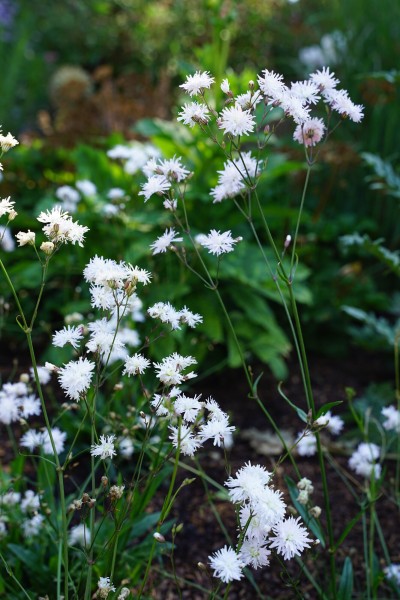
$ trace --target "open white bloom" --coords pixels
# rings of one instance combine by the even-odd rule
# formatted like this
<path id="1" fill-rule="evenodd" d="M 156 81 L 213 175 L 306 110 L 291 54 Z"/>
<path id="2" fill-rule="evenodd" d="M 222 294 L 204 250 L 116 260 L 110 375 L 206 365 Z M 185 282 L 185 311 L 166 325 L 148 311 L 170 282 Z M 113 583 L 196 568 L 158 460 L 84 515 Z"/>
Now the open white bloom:
<path id="1" fill-rule="evenodd" d="M 140 374 L 143 374 L 146 369 L 150 366 L 151 362 L 141 354 L 137 353 L 131 357 L 128 357 L 125 361 L 125 367 L 123 373 L 128 375 L 128 376 Z"/>
<path id="2" fill-rule="evenodd" d="M 13 136 L 10 132 L 5 136 L 0 132 L 0 145 L 2 152 L 6 152 L 13 147 L 19 144 L 19 143 Z"/>
<path id="3" fill-rule="evenodd" d="M 230 230 L 220 233 L 222 232 L 212 229 L 208 235 L 197 235 L 195 239 L 200 245 L 207 249 L 208 249 L 209 253 L 219 256 L 222 254 L 232 252 L 235 244 L 242 240 L 242 237 L 233 238 Z"/>
<path id="4" fill-rule="evenodd" d="M 50 381 L 51 377 L 51 373 L 50 372 L 46 367 L 42 366 L 37 366 L 37 370 L 39 381 L 42 385 L 46 385 Z M 32 378 L 33 380 L 34 378 L 34 371 L 32 367 L 30 369 L 30 374 Z"/>
<path id="5" fill-rule="evenodd" d="M 274 526 L 273 529 L 275 536 L 271 536 L 270 548 L 276 548 L 278 553 L 283 555 L 284 560 L 289 560 L 296 555 L 301 555 L 301 554 L 305 548 L 309 548 L 312 541 L 308 536 L 306 528 L 301 525 L 301 518 L 290 517 L 285 520 L 283 520 Z"/>
<path id="6" fill-rule="evenodd" d="M 381 473 L 381 465 L 379 464 L 380 452 L 380 447 L 373 443 L 361 443 L 353 454 L 349 460 L 349 465 L 357 474 L 367 478 L 374 476 L 375 479 L 379 478 Z"/>
<path id="7" fill-rule="evenodd" d="M 323 137 L 325 129 L 325 125 L 322 119 L 316 118 L 312 118 L 307 120 L 303 123 L 299 124 L 296 128 L 293 135 L 293 139 L 301 144 L 303 144 L 307 147 L 313 146 L 320 141 Z"/>
<path id="8" fill-rule="evenodd" d="M 127 437 L 122 437 L 124 438 L 120 438 L 118 443 L 119 451 L 120 456 L 121 456 L 128 459 L 132 456 L 134 452 L 134 448 L 133 443 L 131 439 Z"/>
<path id="9" fill-rule="evenodd" d="M 4 216 L 6 214 L 10 214 L 14 209 L 14 207 L 15 201 L 11 201 L 10 196 L 1 200 L 0 201 L 0 217 Z"/>
<path id="10" fill-rule="evenodd" d="M 200 314 L 191 312 L 186 306 L 184 308 L 179 311 L 179 319 L 181 323 L 186 323 L 189 327 L 193 328 L 197 326 L 197 324 L 201 323 L 203 322 L 203 318 Z"/>
<path id="11" fill-rule="evenodd" d="M 89 180 L 78 180 L 75 184 L 77 189 L 85 196 L 90 197 L 95 196 L 97 193 L 97 189 L 95 184 Z"/>
<path id="12" fill-rule="evenodd" d="M 175 413 L 182 416 L 185 421 L 190 422 L 194 422 L 196 419 L 200 411 L 203 407 L 203 403 L 199 400 L 200 396 L 189 397 L 184 394 L 180 394 L 177 398 L 174 403 L 174 409 Z"/>
<path id="13" fill-rule="evenodd" d="M 201 124 L 206 125 L 210 118 L 207 106 L 196 102 L 193 102 L 188 104 L 184 104 L 177 118 L 178 121 L 182 121 L 183 124 L 193 127 L 197 124 Z"/>
<path id="14" fill-rule="evenodd" d="M 218 122 L 219 128 L 223 130 L 225 134 L 229 134 L 233 136 L 238 136 L 247 135 L 254 131 L 255 123 L 256 125 L 254 118 L 249 110 L 243 110 L 240 105 L 236 105 L 224 108 L 221 113 Z"/>
<path id="15" fill-rule="evenodd" d="M 74 349 L 77 349 L 83 337 L 82 326 L 72 326 L 68 325 L 61 330 L 55 332 L 52 337 L 52 342 L 54 346 L 59 347 L 64 347 L 67 343 L 71 344 Z"/>
<path id="16" fill-rule="evenodd" d="M 170 181 L 182 182 L 192 173 L 181 164 L 182 158 L 174 156 L 172 159 L 164 160 L 160 160 L 157 164 L 157 172 L 163 175 Z"/>
<path id="17" fill-rule="evenodd" d="M 118 200 L 124 198 L 126 194 L 124 190 L 120 188 L 116 187 L 114 188 L 110 188 L 110 189 L 107 193 L 107 198 L 111 200 Z"/>
<path id="18" fill-rule="evenodd" d="M 230 87 L 228 79 L 224 79 L 221 84 L 220 87 L 223 93 L 228 94 L 230 91 Z"/>
<path id="19" fill-rule="evenodd" d="M 303 104 L 317 104 L 320 99 L 318 86 L 312 81 L 304 81 L 292 82 L 289 92 L 301 100 Z"/>
<path id="20" fill-rule="evenodd" d="M 171 246 L 172 243 L 177 242 L 182 242 L 183 238 L 178 235 L 174 228 L 166 229 L 164 233 L 154 242 L 149 246 L 152 250 L 152 254 L 155 255 L 161 253 L 165 253 L 167 249 Z"/>
<path id="21" fill-rule="evenodd" d="M 225 583 L 229 583 L 232 581 L 241 579 L 243 575 L 243 568 L 245 567 L 245 563 L 240 556 L 236 553 L 234 549 L 230 547 L 225 546 L 209 557 L 209 563 L 213 571 L 213 575 Z"/>
<path id="22" fill-rule="evenodd" d="M 204 72 L 196 71 L 194 75 L 187 76 L 185 83 L 180 85 L 190 96 L 195 96 L 202 92 L 206 89 L 209 89 L 211 85 L 214 81 L 214 78 L 206 71 Z"/>
<path id="23" fill-rule="evenodd" d="M 250 499 L 250 503 L 252 508 L 262 522 L 264 527 L 268 530 L 284 517 L 286 509 L 286 505 L 282 498 L 283 494 L 279 490 L 275 490 L 270 487 L 266 486 L 261 489 L 255 489 Z"/>
<path id="24" fill-rule="evenodd" d="M 81 523 L 71 528 L 68 535 L 68 542 L 70 546 L 88 546 L 91 540 L 91 536 L 89 528 L 83 523 Z"/>
<path id="25" fill-rule="evenodd" d="M 213 445 L 220 447 L 224 445 L 231 446 L 232 434 L 235 430 L 235 427 L 229 425 L 229 420 L 228 415 L 224 414 L 223 417 L 218 419 L 212 418 L 202 425 L 199 430 L 199 437 L 203 442 L 209 439 L 213 439 Z"/>
<path id="26" fill-rule="evenodd" d="M 280 106 L 284 111 L 286 115 L 292 117 L 295 123 L 301 124 L 308 120 L 310 112 L 310 108 L 303 103 L 305 102 L 291 92 L 286 92 L 281 95 L 280 101 Z"/>
<path id="27" fill-rule="evenodd" d="M 258 538 L 246 538 L 243 543 L 239 553 L 239 558 L 243 561 L 245 565 L 249 565 L 256 569 L 260 567 L 265 566 L 269 564 L 269 557 L 271 552 L 265 545 L 267 540 L 263 539 L 259 540 Z"/>
<path id="28" fill-rule="evenodd" d="M 116 453 L 114 446 L 115 435 L 111 434 L 106 436 L 104 435 L 100 436 L 100 443 L 92 445 L 90 452 L 92 456 L 100 456 L 101 459 L 112 458 Z"/>
<path id="29" fill-rule="evenodd" d="M 271 478 L 271 474 L 262 465 L 253 465 L 249 462 L 243 467 L 238 470 L 235 477 L 229 477 L 225 484 L 229 489 L 229 495 L 233 503 L 241 502 L 249 500 L 257 500 L 267 484 L 268 484 Z"/>
<path id="30" fill-rule="evenodd" d="M 41 445 L 42 441 L 42 433 L 32 429 L 28 429 L 20 439 L 20 446 L 27 448 L 31 452 L 33 452 L 35 448 Z"/>
<path id="31" fill-rule="evenodd" d="M 94 363 L 85 358 L 80 357 L 78 361 L 71 361 L 63 366 L 58 373 L 58 378 L 61 386 L 68 397 L 74 400 L 79 400 L 82 393 L 86 392 L 90 385 L 95 365 Z"/>
<path id="32" fill-rule="evenodd" d="M 80 199 L 80 195 L 75 189 L 68 185 L 65 185 L 60 187 L 56 190 L 55 194 L 58 199 L 63 202 L 63 206 L 64 210 L 68 210 L 66 206 L 67 204 L 75 208 Z"/>
<path id="33" fill-rule="evenodd" d="M 193 457 L 196 451 L 201 445 L 201 441 L 194 435 L 190 427 L 183 424 L 179 427 L 175 427 L 171 426 L 169 428 L 172 434 L 168 437 L 172 442 L 173 446 L 178 449 L 179 448 L 182 454 Z"/>
<path id="34" fill-rule="evenodd" d="M 283 81 L 283 76 L 272 71 L 266 69 L 262 72 L 262 76 L 258 76 L 258 83 L 261 90 L 265 97 L 270 101 L 275 101 L 281 94 L 285 87 Z"/>
<path id="35" fill-rule="evenodd" d="M 327 411 L 326 413 L 317 419 L 316 418 L 315 424 L 319 426 L 326 426 L 329 432 L 334 435 L 338 435 L 342 430 L 344 426 L 344 421 L 338 416 L 332 415 L 331 411 Z"/>
<path id="36" fill-rule="evenodd" d="M 154 194 L 162 195 L 171 188 L 171 184 L 164 175 L 153 175 L 148 179 L 146 183 L 141 186 L 142 188 L 138 195 L 143 195 L 145 199 L 145 202 Z"/>
<path id="37" fill-rule="evenodd" d="M 322 67 L 322 70 L 318 70 L 310 75 L 310 79 L 313 83 L 317 85 L 321 92 L 331 90 L 335 88 L 340 81 L 334 77 L 334 73 L 329 71 L 329 67 Z"/>
<path id="38" fill-rule="evenodd" d="M 19 403 L 14 395 L 8 394 L 4 392 L 4 386 L 3 389 L 0 393 L 0 423 L 7 425 L 18 420 L 20 416 Z"/>
<path id="39" fill-rule="evenodd" d="M 169 323 L 173 329 L 180 329 L 180 315 L 178 311 L 168 302 L 158 302 L 147 310 L 148 313 L 151 318 L 158 318 L 164 323 Z"/>
<path id="40" fill-rule="evenodd" d="M 21 231 L 17 233 L 15 237 L 16 237 L 19 246 L 21 247 L 28 244 L 33 245 L 35 244 L 35 233 L 29 230 L 27 232 L 23 232 Z"/>
<path id="41" fill-rule="evenodd" d="M 233 197 L 246 189 L 246 185 L 251 185 L 260 168 L 260 163 L 252 157 L 250 152 L 243 152 L 240 157 L 236 158 L 232 161 L 229 161 L 224 164 L 224 169 L 218 172 L 218 185 L 211 190 L 211 194 L 214 198 L 213 203 L 221 202 L 223 199 Z"/>
<path id="42" fill-rule="evenodd" d="M 41 414 L 41 406 L 40 399 L 33 394 L 29 394 L 29 395 L 22 397 L 20 402 L 20 406 L 21 416 L 25 419 L 31 416 L 35 415 L 37 416 Z"/>
<path id="43" fill-rule="evenodd" d="M 400 433 L 400 411 L 394 406 L 389 406 L 382 409 L 381 414 L 387 419 L 382 423 L 385 430 L 391 431 L 395 431 L 396 433 Z"/>
<path id="44" fill-rule="evenodd" d="M 14 506 L 20 503 L 21 498 L 21 494 L 19 492 L 15 492 L 11 490 L 11 491 L 5 493 L 1 495 L 0 496 L 0 505 L 5 506 Z"/>

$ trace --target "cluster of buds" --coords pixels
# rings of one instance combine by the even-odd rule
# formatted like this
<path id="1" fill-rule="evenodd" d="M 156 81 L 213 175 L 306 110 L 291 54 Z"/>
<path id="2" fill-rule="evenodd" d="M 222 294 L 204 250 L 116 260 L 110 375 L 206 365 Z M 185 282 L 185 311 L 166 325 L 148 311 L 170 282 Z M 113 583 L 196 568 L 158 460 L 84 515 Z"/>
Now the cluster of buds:
<path id="1" fill-rule="evenodd" d="M 92 509 L 95 505 L 96 501 L 96 499 L 90 497 L 89 493 L 84 493 L 81 499 L 77 499 L 75 500 L 70 504 L 68 508 L 68 512 L 72 512 L 77 510 L 81 510 L 84 508 Z"/>

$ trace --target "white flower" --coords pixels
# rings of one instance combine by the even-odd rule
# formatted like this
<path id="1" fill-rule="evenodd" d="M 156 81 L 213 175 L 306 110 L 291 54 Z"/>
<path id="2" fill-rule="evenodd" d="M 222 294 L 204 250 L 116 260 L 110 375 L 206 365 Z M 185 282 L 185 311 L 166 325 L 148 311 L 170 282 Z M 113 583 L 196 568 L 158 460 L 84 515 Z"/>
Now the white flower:
<path id="1" fill-rule="evenodd" d="M 269 487 L 265 487 L 261 489 L 255 489 L 250 498 L 250 503 L 253 511 L 256 513 L 263 524 L 264 528 L 268 530 L 284 517 L 286 509 L 286 505 L 282 498 L 283 494 L 279 490 L 275 490 Z"/>
<path id="2" fill-rule="evenodd" d="M 42 228 L 46 236 L 52 243 L 65 243 L 70 242 L 73 244 L 78 243 L 79 246 L 83 247 L 84 235 L 89 229 L 88 227 L 82 226 L 72 220 L 71 216 L 59 206 L 55 206 L 50 210 L 42 211 L 37 218 L 39 222 L 45 223 L 44 227 Z"/>
<path id="3" fill-rule="evenodd" d="M 342 430 L 344 426 L 344 421 L 338 416 L 332 415 L 331 411 L 327 411 L 326 413 L 317 419 L 316 418 L 315 424 L 318 426 L 326 426 L 329 432 L 334 435 L 338 435 Z"/>
<path id="4" fill-rule="evenodd" d="M 42 529 L 43 525 L 44 517 L 40 514 L 36 514 L 30 519 L 24 520 L 21 525 L 23 535 L 25 538 L 29 538 L 38 535 Z"/>
<path id="5" fill-rule="evenodd" d="M 62 201 L 64 210 L 71 210 L 69 209 L 75 210 L 76 206 L 80 199 L 79 193 L 75 189 L 67 185 L 65 185 L 58 188 L 55 193 L 56 197 L 61 201 Z"/>
<path id="6" fill-rule="evenodd" d="M 317 104 L 320 98 L 319 93 L 318 95 L 319 90 L 318 86 L 312 81 L 300 81 L 292 83 L 289 92 L 301 100 L 303 104 Z"/>
<path id="7" fill-rule="evenodd" d="M 174 352 L 173 354 L 163 359 L 161 363 L 152 363 L 158 372 L 156 376 L 164 385 L 171 386 L 179 385 L 183 382 L 197 376 L 192 372 L 183 374 L 184 369 L 197 362 L 193 357 L 189 356 L 184 357 Z"/>
<path id="8" fill-rule="evenodd" d="M 0 247 L 6 252 L 10 252 L 14 251 L 15 247 L 15 242 L 9 228 L 4 226 L 0 226 Z"/>
<path id="9" fill-rule="evenodd" d="M 211 85 L 214 81 L 214 78 L 210 76 L 208 72 L 204 72 L 196 71 L 194 75 L 187 76 L 185 83 L 180 85 L 190 96 L 195 96 L 202 92 L 206 89 L 209 89 Z"/>
<path id="10" fill-rule="evenodd" d="M 115 592 L 116 590 L 115 586 L 111 583 L 110 577 L 100 577 L 98 581 L 98 588 L 99 592 L 98 597 L 101 598 L 107 598 L 108 594 L 111 592 Z"/>
<path id="11" fill-rule="evenodd" d="M 147 310 L 148 313 L 151 318 L 158 318 L 164 323 L 169 323 L 173 329 L 180 329 L 180 312 L 175 309 L 169 302 L 166 303 L 162 302 L 158 302 Z"/>
<path id="12" fill-rule="evenodd" d="M 3 385 L 3 389 L 0 393 L 0 422 L 7 425 L 18 420 L 20 415 L 19 404 L 15 396 L 15 395 L 5 393 Z"/>
<path id="13" fill-rule="evenodd" d="M 21 247 L 28 244 L 33 245 L 35 244 L 35 233 L 29 230 L 27 232 L 23 232 L 21 231 L 15 235 L 18 242 L 18 245 Z"/>
<path id="14" fill-rule="evenodd" d="M 138 195 L 143 195 L 145 199 L 145 202 L 154 194 L 162 195 L 171 188 L 171 184 L 164 175 L 154 175 L 149 178 L 147 182 L 141 186 L 142 188 Z"/>
<path id="15" fill-rule="evenodd" d="M 128 376 L 140 374 L 143 374 L 146 369 L 151 365 L 150 361 L 140 354 L 136 353 L 133 357 L 128 357 L 125 361 L 125 367 L 123 373 L 128 375 Z"/>
<path id="16" fill-rule="evenodd" d="M 91 197 L 96 195 L 97 193 L 97 189 L 95 184 L 89 180 L 78 180 L 75 184 L 77 189 L 85 196 Z"/>
<path id="17" fill-rule="evenodd" d="M 352 102 L 345 90 L 332 90 L 327 97 L 328 101 L 331 105 L 333 110 L 335 110 L 344 117 L 348 117 L 354 122 L 359 123 L 363 118 L 363 111 L 364 107 L 361 105 L 357 105 Z"/>
<path id="18" fill-rule="evenodd" d="M 31 453 L 37 447 L 41 445 L 42 441 L 42 436 L 41 432 L 36 431 L 32 429 L 28 429 L 25 433 L 20 440 L 20 445 L 27 448 Z"/>
<path id="19" fill-rule="evenodd" d="M 46 385 L 50 381 L 51 377 L 51 373 L 50 372 L 46 367 L 42 366 L 37 366 L 37 372 L 39 380 L 39 381 L 42 385 Z M 30 369 L 30 374 L 32 378 L 33 380 L 34 378 L 34 371 L 32 367 Z"/>
<path id="20" fill-rule="evenodd" d="M 299 124 L 296 128 L 293 135 L 293 139 L 301 144 L 303 144 L 308 147 L 313 146 L 321 140 L 323 136 L 325 130 L 325 126 L 323 120 L 318 118 L 312 118 L 307 120 L 303 123 Z"/>
<path id="21" fill-rule="evenodd" d="M 307 432 L 304 436 L 304 431 L 298 435 L 296 447 L 297 451 L 300 456 L 314 456 L 317 450 L 316 438 L 314 434 Z"/>
<path id="22" fill-rule="evenodd" d="M 91 540 L 91 536 L 89 528 L 83 523 L 81 523 L 71 528 L 68 535 L 68 542 L 70 546 L 88 546 Z"/>
<path id="23" fill-rule="evenodd" d="M 381 414 L 387 419 L 382 423 L 385 430 L 391 431 L 395 431 L 396 433 L 400 433 L 400 411 L 394 406 L 389 406 L 382 409 Z"/>
<path id="24" fill-rule="evenodd" d="M 40 415 L 41 411 L 41 404 L 39 399 L 33 394 L 29 394 L 29 395 L 22 397 L 20 403 L 21 416 L 26 419 L 33 415 Z"/>
<path id="25" fill-rule="evenodd" d="M 83 337 L 82 326 L 72 326 L 68 325 L 61 330 L 55 332 L 52 337 L 52 342 L 54 346 L 59 347 L 64 347 L 67 343 L 71 344 L 74 349 L 77 349 L 81 340 Z"/>
<path id="26" fill-rule="evenodd" d="M 206 125 L 210 119 L 209 114 L 207 106 L 196 102 L 192 102 L 192 103 L 184 105 L 176 120 L 184 122 L 183 124 L 193 127 L 197 124 L 201 124 Z"/>
<path id="27" fill-rule="evenodd" d="M 213 417 L 200 427 L 199 432 L 199 436 L 202 441 L 205 441 L 209 439 L 213 439 L 213 445 L 218 447 L 225 445 L 225 441 L 228 440 L 228 444 L 229 446 L 233 431 L 235 431 L 235 427 L 229 425 L 229 420 L 228 415 L 224 414 L 222 418 L 217 419 Z"/>
<path id="28" fill-rule="evenodd" d="M 99 456 L 103 460 L 109 457 L 112 458 L 116 453 L 114 446 L 115 435 L 111 435 L 105 436 L 104 435 L 100 436 L 100 444 L 92 444 L 90 452 L 92 456 Z"/>
<path id="29" fill-rule="evenodd" d="M 107 196 L 108 199 L 113 200 L 117 200 L 125 197 L 125 192 L 123 189 L 116 187 L 117 188 L 112 188 L 108 191 Z"/>
<path id="30" fill-rule="evenodd" d="M 305 527 L 300 524 L 301 520 L 300 518 L 289 517 L 275 525 L 273 528 L 275 535 L 271 537 L 270 548 L 276 548 L 278 553 L 283 555 L 284 560 L 288 560 L 292 558 L 296 555 L 300 555 L 305 548 L 309 548 L 312 541 L 308 536 L 308 533 Z"/>
<path id="31" fill-rule="evenodd" d="M 40 507 L 40 495 L 36 494 L 31 490 L 27 490 L 25 493 L 20 505 L 21 510 L 25 513 L 33 513 L 38 511 Z"/>
<path id="32" fill-rule="evenodd" d="M 5 216 L 3 215 L 8 214 L 15 209 L 14 208 L 15 201 L 10 201 L 10 196 L 1 200 L 0 201 L 0 217 Z"/>
<path id="33" fill-rule="evenodd" d="M 157 172 L 165 176 L 168 180 L 173 181 L 180 182 L 186 179 L 191 173 L 189 170 L 184 167 L 181 163 L 181 157 L 174 156 L 172 159 L 164 160 L 160 160 L 157 166 Z"/>
<path id="34" fill-rule="evenodd" d="M 119 446 L 119 452 L 121 456 L 128 459 L 129 458 L 133 455 L 134 451 L 133 443 L 131 439 L 126 437 L 124 437 L 119 439 L 118 448 Z"/>
<path id="35" fill-rule="evenodd" d="M 63 366 L 58 373 L 58 378 L 61 386 L 68 397 L 74 400 L 79 400 L 82 393 L 83 393 L 89 388 L 95 365 L 94 363 L 85 358 L 80 357 L 78 361 L 71 361 Z"/>
<path id="36" fill-rule="evenodd" d="M 190 310 L 185 307 L 179 311 L 179 319 L 181 323 L 186 323 L 189 327 L 193 328 L 197 326 L 197 324 L 201 323 L 203 322 L 203 318 L 200 314 L 191 312 Z"/>
<path id="37" fill-rule="evenodd" d="M 239 553 L 239 558 L 243 561 L 245 565 L 251 565 L 255 569 L 269 564 L 269 557 L 271 553 L 269 549 L 265 547 L 266 540 L 262 540 L 260 541 L 256 538 L 246 538 L 243 543 Z"/>
<path id="38" fill-rule="evenodd" d="M 224 483 L 229 488 L 229 495 L 233 503 L 242 502 L 248 500 L 257 499 L 264 488 L 270 481 L 271 475 L 265 468 L 260 465 L 253 465 L 249 462 L 243 467 L 238 470 L 235 477 L 231 477 Z"/>
<path id="39" fill-rule="evenodd" d="M 396 564 L 392 563 L 392 564 L 384 568 L 385 577 L 395 583 L 399 588 L 400 586 L 400 564 Z"/>
<path id="40" fill-rule="evenodd" d="M 380 457 L 380 447 L 373 443 L 361 443 L 353 454 L 349 460 L 349 465 L 357 474 L 367 478 L 375 477 L 375 479 L 379 478 L 381 473 L 381 466 L 378 461 Z"/>
<path id="41" fill-rule="evenodd" d="M 19 144 L 19 142 L 14 138 L 10 132 L 5 136 L 0 133 L 0 145 L 2 152 L 6 152 L 13 147 Z"/>
<path id="42" fill-rule="evenodd" d="M 170 426 L 171 435 L 169 437 L 174 447 L 179 449 L 183 454 L 192 457 L 196 451 L 201 445 L 200 440 L 195 437 L 190 427 L 182 424 L 180 427 L 176 427 Z"/>
<path id="43" fill-rule="evenodd" d="M 61 454 L 64 450 L 66 438 L 67 437 L 66 433 L 61 431 L 58 427 L 53 427 L 55 428 L 51 428 L 51 432 L 55 448 L 57 454 Z M 41 445 L 45 454 L 53 454 L 53 447 L 51 443 L 49 432 L 46 429 L 42 434 Z"/>
<path id="44" fill-rule="evenodd" d="M 262 99 L 261 92 L 258 90 L 254 92 L 250 90 L 243 94 L 236 96 L 235 100 L 235 104 L 239 106 L 244 110 L 253 110 Z"/>
<path id="45" fill-rule="evenodd" d="M 178 236 L 178 235 L 174 228 L 166 229 L 163 235 L 162 235 L 154 242 L 149 246 L 152 250 L 152 254 L 155 255 L 161 253 L 165 253 L 168 248 L 170 247 L 173 242 L 182 242 L 183 238 Z"/>
<path id="46" fill-rule="evenodd" d="M 228 94 L 230 91 L 230 87 L 228 79 L 224 79 L 221 84 L 220 87 L 223 93 Z"/>
<path id="47" fill-rule="evenodd" d="M 214 198 L 213 202 L 215 203 L 227 198 L 234 197 L 242 191 L 246 189 L 246 185 L 251 185 L 257 174 L 260 167 L 260 163 L 252 157 L 250 152 L 246 152 L 232 161 L 225 162 L 223 170 L 219 171 L 218 184 L 215 188 L 211 190 L 211 194 Z"/>
<path id="48" fill-rule="evenodd" d="M 334 89 L 339 82 L 339 80 L 334 77 L 334 73 L 329 71 L 329 67 L 323 67 L 322 71 L 318 70 L 314 73 L 310 75 L 310 79 L 313 83 L 317 85 L 321 92 L 326 91 Z"/>
<path id="49" fill-rule="evenodd" d="M 230 547 L 225 546 L 209 557 L 209 563 L 213 571 L 213 575 L 225 583 L 229 583 L 234 580 L 240 580 L 243 575 L 242 571 L 245 566 L 245 564 L 241 557 Z"/>
<path id="50" fill-rule="evenodd" d="M 176 414 L 182 415 L 183 419 L 188 422 L 194 422 L 203 406 L 203 403 L 199 401 L 200 396 L 196 396 L 192 398 L 182 394 L 177 397 L 174 403 L 174 410 Z"/>
<path id="51" fill-rule="evenodd" d="M 308 120 L 309 118 L 310 111 L 309 107 L 305 106 L 303 101 L 297 96 L 289 92 L 282 93 L 280 100 L 280 107 L 284 110 L 286 115 L 292 117 L 296 124 L 300 124 Z"/>
<path id="52" fill-rule="evenodd" d="M 220 115 L 218 123 L 220 129 L 224 130 L 225 134 L 229 134 L 235 136 L 247 135 L 253 131 L 254 131 L 255 123 L 254 118 L 249 110 L 243 110 L 240 105 L 234 105 L 236 106 L 227 107 L 223 109 Z"/>
<path id="53" fill-rule="evenodd" d="M 261 90 L 266 98 L 273 101 L 277 99 L 283 91 L 285 87 L 283 83 L 283 76 L 272 71 L 266 69 L 262 72 L 262 76 L 258 76 L 258 83 Z"/>
<path id="54" fill-rule="evenodd" d="M 235 244 L 243 239 L 241 237 L 233 238 L 230 230 L 220 233 L 221 232 L 214 229 L 212 229 L 208 235 L 199 235 L 195 238 L 198 243 L 202 246 L 208 249 L 209 253 L 219 256 L 222 254 L 232 252 L 234 249 L 234 244 Z"/>
<path id="55" fill-rule="evenodd" d="M 4 494 L 0 495 L 0 505 L 5 506 L 15 506 L 15 505 L 20 503 L 21 498 L 21 494 L 19 492 L 15 492 L 11 490 L 11 491 L 7 492 Z"/>

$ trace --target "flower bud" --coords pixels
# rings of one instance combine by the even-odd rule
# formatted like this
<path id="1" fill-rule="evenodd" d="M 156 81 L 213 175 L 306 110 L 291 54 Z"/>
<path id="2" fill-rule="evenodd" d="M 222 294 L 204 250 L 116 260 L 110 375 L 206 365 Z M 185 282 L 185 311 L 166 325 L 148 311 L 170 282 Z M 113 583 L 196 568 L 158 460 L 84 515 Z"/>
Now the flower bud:
<path id="1" fill-rule="evenodd" d="M 153 538 L 158 542 L 161 543 L 165 543 L 165 541 L 166 541 L 164 536 L 158 532 L 156 532 L 153 534 Z"/>
<path id="2" fill-rule="evenodd" d="M 319 518 L 321 514 L 322 511 L 320 507 L 318 506 L 314 506 L 309 510 L 309 514 L 315 518 Z"/>
<path id="3" fill-rule="evenodd" d="M 55 247 L 53 242 L 43 242 L 40 247 L 40 248 L 45 254 L 50 255 L 53 253 Z"/>
<path id="4" fill-rule="evenodd" d="M 22 373 L 19 378 L 20 382 L 24 383 L 28 383 L 30 378 L 29 379 L 29 375 L 26 373 Z"/>

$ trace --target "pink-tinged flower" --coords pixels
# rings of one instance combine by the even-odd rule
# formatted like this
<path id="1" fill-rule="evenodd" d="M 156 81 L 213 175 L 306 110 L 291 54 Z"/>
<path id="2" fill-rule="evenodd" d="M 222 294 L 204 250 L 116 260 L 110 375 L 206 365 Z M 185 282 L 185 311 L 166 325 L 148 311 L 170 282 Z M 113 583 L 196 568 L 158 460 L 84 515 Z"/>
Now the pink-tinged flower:
<path id="1" fill-rule="evenodd" d="M 325 130 L 325 126 L 323 120 L 318 118 L 313 118 L 308 120 L 301 124 L 297 125 L 293 135 L 293 139 L 301 144 L 303 144 L 308 147 L 313 146 L 319 142 L 322 138 Z"/>

